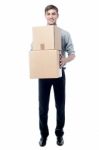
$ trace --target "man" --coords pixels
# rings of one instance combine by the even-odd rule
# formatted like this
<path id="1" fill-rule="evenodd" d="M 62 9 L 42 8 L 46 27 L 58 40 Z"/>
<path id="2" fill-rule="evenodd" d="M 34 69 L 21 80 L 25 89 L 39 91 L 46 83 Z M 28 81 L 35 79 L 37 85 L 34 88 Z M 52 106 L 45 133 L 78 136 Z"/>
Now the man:
<path id="1" fill-rule="evenodd" d="M 40 146 L 45 146 L 46 144 L 47 138 L 49 134 L 49 131 L 47 123 L 48 119 L 49 100 L 49 97 L 52 84 L 53 86 L 55 98 L 55 104 L 57 112 L 57 119 L 55 132 L 57 139 L 57 145 L 59 145 L 60 146 L 64 144 L 63 136 L 64 134 L 63 128 L 65 123 L 65 78 L 64 65 L 71 61 L 75 58 L 75 53 L 73 47 L 73 46 L 70 35 L 67 31 L 62 30 L 61 32 L 62 46 L 62 57 L 60 60 L 60 66 L 62 69 L 62 77 L 58 78 L 44 79 L 39 79 L 39 124 L 41 136 L 39 143 Z M 47 21 L 47 25 L 57 25 L 57 20 L 59 16 L 58 12 L 58 8 L 56 6 L 52 5 L 48 5 L 45 9 L 45 17 Z M 68 55 L 66 58 L 65 53 L 66 51 Z"/>

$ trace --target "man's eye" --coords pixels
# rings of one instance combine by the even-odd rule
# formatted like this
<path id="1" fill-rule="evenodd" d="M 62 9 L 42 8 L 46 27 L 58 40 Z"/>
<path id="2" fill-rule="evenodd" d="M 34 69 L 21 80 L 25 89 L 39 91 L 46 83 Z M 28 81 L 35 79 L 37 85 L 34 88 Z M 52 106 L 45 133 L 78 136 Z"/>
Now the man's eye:
<path id="1" fill-rule="evenodd" d="M 55 13 L 52 13 L 52 15 L 55 15 Z"/>

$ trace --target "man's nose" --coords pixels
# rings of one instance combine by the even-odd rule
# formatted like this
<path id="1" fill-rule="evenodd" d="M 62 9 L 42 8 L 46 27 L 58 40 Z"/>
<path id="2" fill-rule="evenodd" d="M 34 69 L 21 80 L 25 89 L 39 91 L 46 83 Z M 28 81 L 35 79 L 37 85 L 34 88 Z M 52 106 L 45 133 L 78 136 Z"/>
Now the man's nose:
<path id="1" fill-rule="evenodd" d="M 53 15 L 50 15 L 49 17 L 50 19 L 53 18 Z"/>

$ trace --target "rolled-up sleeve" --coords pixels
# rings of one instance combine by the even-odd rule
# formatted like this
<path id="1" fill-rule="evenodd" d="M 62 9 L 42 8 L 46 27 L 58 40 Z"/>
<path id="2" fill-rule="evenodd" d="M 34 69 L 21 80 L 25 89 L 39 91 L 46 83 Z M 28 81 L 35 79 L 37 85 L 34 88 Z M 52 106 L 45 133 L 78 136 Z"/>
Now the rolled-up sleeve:
<path id="1" fill-rule="evenodd" d="M 71 37 L 70 33 L 66 32 L 65 37 L 65 52 L 69 53 L 68 54 L 68 55 L 73 54 L 75 54 L 74 47 Z"/>

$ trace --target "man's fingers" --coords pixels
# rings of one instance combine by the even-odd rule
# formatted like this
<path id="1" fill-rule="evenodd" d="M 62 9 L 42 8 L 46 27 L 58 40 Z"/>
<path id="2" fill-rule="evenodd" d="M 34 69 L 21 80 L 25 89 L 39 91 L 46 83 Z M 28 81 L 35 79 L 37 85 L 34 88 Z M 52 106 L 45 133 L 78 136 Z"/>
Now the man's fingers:
<path id="1" fill-rule="evenodd" d="M 62 68 L 63 64 L 62 60 L 60 60 L 59 63 L 60 68 Z"/>

